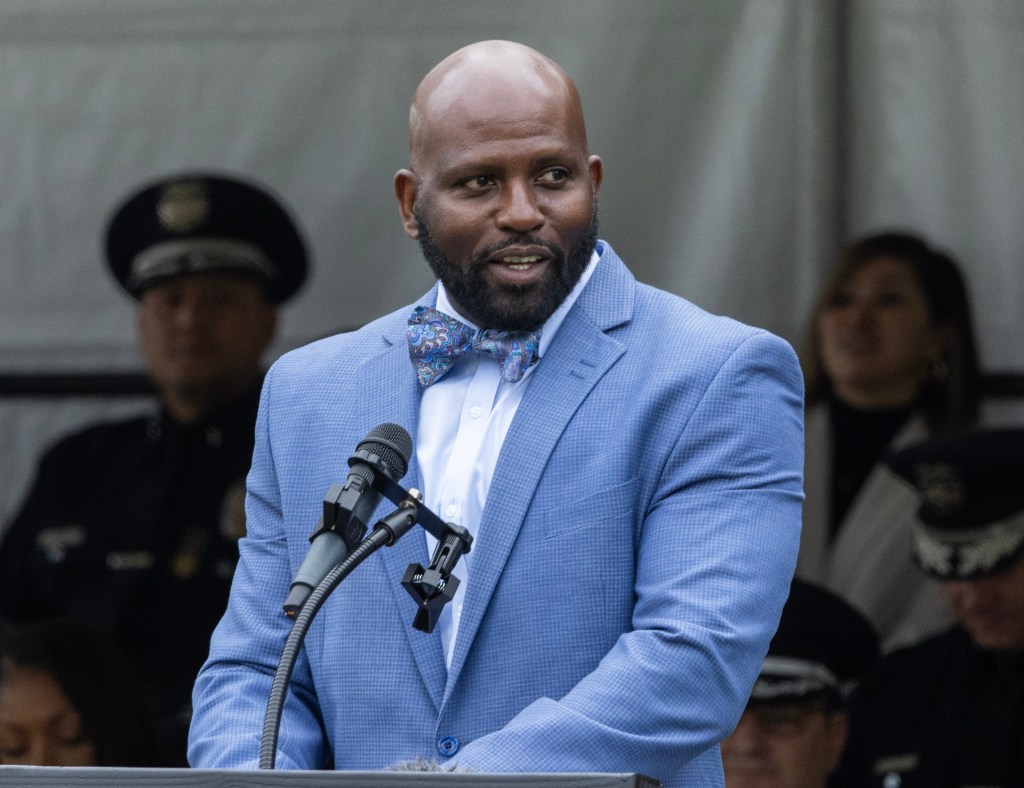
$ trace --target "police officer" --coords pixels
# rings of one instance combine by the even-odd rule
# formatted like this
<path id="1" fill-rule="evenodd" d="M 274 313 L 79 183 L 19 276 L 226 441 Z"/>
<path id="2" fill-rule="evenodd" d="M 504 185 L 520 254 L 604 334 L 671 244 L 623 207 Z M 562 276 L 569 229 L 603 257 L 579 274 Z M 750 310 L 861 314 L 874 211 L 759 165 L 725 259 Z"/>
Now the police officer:
<path id="1" fill-rule="evenodd" d="M 889 788 L 986 786 L 992 788 L 1024 785 L 1024 428 L 992 430 L 903 449 L 887 460 L 894 471 L 913 486 L 922 500 L 912 548 L 919 567 L 940 580 L 958 622 L 951 630 L 883 658 L 878 674 L 866 681 L 851 700 L 851 736 L 847 767 L 859 784 Z"/>
<path id="2" fill-rule="evenodd" d="M 879 639 L 868 620 L 844 600 L 823 587 L 796 579 L 792 584 L 780 621 L 747 705 L 734 732 L 721 745 L 726 788 L 822 788 L 843 783 L 830 781 L 842 754 L 847 736 L 846 698 L 850 690 L 876 663 L 879 653 Z"/>
<path id="3" fill-rule="evenodd" d="M 92 426 L 57 443 L 45 453 L 29 495 L 0 543 L 0 615 L 17 622 L 57 614 L 87 621 L 111 633 L 152 684 L 169 742 L 182 764 L 193 680 L 207 653 L 209 637 L 225 608 L 237 554 L 236 540 L 244 533 L 244 479 L 251 460 L 255 419 L 262 376 L 261 356 L 275 336 L 278 306 L 299 289 L 307 270 L 305 245 L 297 228 L 280 203 L 261 187 L 230 176 L 188 172 L 145 186 L 115 211 L 106 236 L 107 261 L 118 283 L 138 301 L 136 326 L 142 353 L 161 402 L 158 415 Z"/>

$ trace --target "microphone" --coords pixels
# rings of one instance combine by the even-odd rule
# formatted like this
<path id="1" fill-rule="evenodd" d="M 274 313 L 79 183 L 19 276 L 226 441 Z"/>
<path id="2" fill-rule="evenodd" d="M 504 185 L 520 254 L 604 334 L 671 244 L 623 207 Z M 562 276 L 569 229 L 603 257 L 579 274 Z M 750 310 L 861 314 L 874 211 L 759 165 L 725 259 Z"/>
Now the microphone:
<path id="1" fill-rule="evenodd" d="M 350 472 L 344 485 L 332 485 L 324 499 L 324 513 L 310 537 L 311 546 L 291 584 L 288 596 L 283 607 L 287 616 L 294 618 L 312 592 L 335 566 L 339 564 L 359 543 L 380 500 L 380 494 L 374 484 L 380 474 L 395 482 L 405 475 L 412 453 L 412 439 L 405 429 L 393 423 L 383 423 L 373 428 L 359 444 L 348 461 Z"/>

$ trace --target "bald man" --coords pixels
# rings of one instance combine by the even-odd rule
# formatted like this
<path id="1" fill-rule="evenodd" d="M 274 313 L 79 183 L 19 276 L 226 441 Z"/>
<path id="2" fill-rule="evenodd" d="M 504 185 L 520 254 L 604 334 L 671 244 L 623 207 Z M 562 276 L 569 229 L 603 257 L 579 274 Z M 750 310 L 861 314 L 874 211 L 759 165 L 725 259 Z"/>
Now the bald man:
<path id="1" fill-rule="evenodd" d="M 403 227 L 417 241 L 440 282 L 417 302 L 352 333 L 324 340 L 284 356 L 267 375 L 248 494 L 248 530 L 229 605 L 196 686 L 190 755 L 193 766 L 255 768 L 271 680 L 290 627 L 280 610 L 329 486 L 339 481 L 347 454 L 379 423 L 405 426 L 415 445 L 403 485 L 421 490 L 427 507 L 475 537 L 456 569 L 457 592 L 430 634 L 412 626 L 418 607 L 400 583 L 410 564 L 428 565 L 435 539 L 418 529 L 358 567 L 328 599 L 309 631 L 286 700 L 276 758 L 278 768 L 373 770 L 416 759 L 479 772 L 639 772 L 668 786 L 723 785 L 718 742 L 735 727 L 779 618 L 796 560 L 802 493 L 802 391 L 798 366 L 789 345 L 765 332 L 705 313 L 685 300 L 640 284 L 596 230 L 603 162 L 589 153 L 580 98 L 570 78 L 547 57 L 518 44 L 491 41 L 465 47 L 434 68 L 417 89 L 410 114 L 410 165 L 393 180 Z"/>

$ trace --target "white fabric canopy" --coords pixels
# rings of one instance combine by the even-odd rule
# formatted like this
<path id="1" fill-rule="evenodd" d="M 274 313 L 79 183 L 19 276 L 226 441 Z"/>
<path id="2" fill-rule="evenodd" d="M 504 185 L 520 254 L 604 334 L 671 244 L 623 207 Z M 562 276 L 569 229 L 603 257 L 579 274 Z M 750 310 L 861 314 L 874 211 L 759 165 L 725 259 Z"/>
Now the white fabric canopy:
<path id="1" fill-rule="evenodd" d="M 432 281 L 415 245 L 401 232 L 390 179 L 407 161 L 406 114 L 418 78 L 447 53 L 476 39 L 509 38 L 534 46 L 557 60 L 576 80 L 583 96 L 591 148 L 605 159 L 600 231 L 642 280 L 683 295 L 704 307 L 770 329 L 799 345 L 814 292 L 840 245 L 854 235 L 894 225 L 919 230 L 961 258 L 973 289 L 986 367 L 1020 370 L 1024 324 L 1024 3 L 1008 0 L 552 0 L 216 0 L 3 0 L 0 11 L 0 373 L 139 370 L 131 300 L 117 289 L 102 260 L 103 229 L 111 207 L 139 183 L 176 170 L 210 168 L 252 176 L 282 195 L 300 221 L 311 244 L 314 274 L 286 310 L 276 353 L 341 328 L 353 327 L 416 298 Z M 0 400 L 0 435 L 11 438 L 0 460 L 0 521 L 21 493 L 41 444 L 70 425 L 116 406 L 86 401 L 62 410 L 61 419 L 38 415 L 53 403 Z"/>

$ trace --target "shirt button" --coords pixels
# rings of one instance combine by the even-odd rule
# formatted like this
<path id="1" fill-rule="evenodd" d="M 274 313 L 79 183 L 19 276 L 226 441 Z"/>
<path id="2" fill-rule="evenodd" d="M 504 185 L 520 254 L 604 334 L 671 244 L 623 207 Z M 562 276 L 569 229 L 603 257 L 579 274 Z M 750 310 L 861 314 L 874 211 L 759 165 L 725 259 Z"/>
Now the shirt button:
<path id="1" fill-rule="evenodd" d="M 476 419 L 480 417 L 482 413 L 482 407 L 478 406 L 471 407 L 469 412 L 472 418 Z"/>
<path id="2" fill-rule="evenodd" d="M 456 737 L 449 735 L 439 738 L 437 745 L 438 752 L 443 756 L 450 757 L 454 755 L 458 752 L 460 745 L 459 741 Z"/>
<path id="3" fill-rule="evenodd" d="M 455 504 L 449 504 L 445 510 L 445 515 L 449 518 L 453 518 L 457 513 L 458 509 Z"/>

